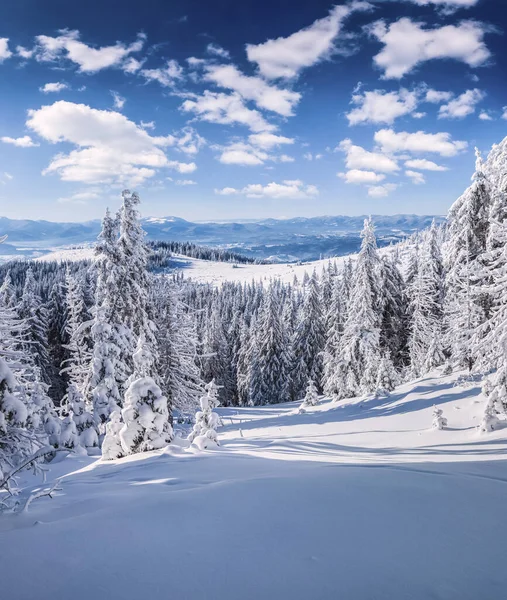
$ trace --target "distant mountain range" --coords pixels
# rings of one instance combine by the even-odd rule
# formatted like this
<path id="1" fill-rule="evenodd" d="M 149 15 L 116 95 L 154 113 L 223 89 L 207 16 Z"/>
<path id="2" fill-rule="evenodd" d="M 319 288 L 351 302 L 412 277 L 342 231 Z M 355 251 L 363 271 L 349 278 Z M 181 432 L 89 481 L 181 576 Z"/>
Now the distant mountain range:
<path id="1" fill-rule="evenodd" d="M 226 247 L 251 256 L 285 261 L 296 260 L 310 260 L 323 256 L 337 256 L 356 251 L 360 242 L 360 234 L 365 216 L 325 216 L 312 218 L 270 219 L 255 221 L 217 222 L 192 222 L 176 217 L 148 217 L 141 219 L 149 240 L 176 241 L 189 241 L 197 244 Z M 7 234 L 9 239 L 0 248 L 0 255 L 31 255 L 35 251 L 42 252 L 50 248 L 92 243 L 96 240 L 101 228 L 101 220 L 96 220 L 80 223 L 59 223 L 47 221 L 17 220 L 0 217 L 0 235 Z M 403 238 L 430 225 L 433 219 L 440 223 L 446 221 L 443 216 L 395 215 L 374 215 L 380 245 L 384 245 Z"/>

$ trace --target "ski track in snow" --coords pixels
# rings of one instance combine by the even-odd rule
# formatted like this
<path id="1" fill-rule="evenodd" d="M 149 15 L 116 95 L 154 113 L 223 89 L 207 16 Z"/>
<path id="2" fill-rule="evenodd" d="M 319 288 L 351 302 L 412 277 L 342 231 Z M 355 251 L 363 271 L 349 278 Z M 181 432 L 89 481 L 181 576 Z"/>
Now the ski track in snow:
<path id="1" fill-rule="evenodd" d="M 29 514 L 1 517 L 0 540 L 5 551 L 0 562 L 0 578 L 5 597 L 15 600 L 163 599 L 167 598 L 241 600 L 371 600 L 504 600 L 507 581 L 505 562 L 507 523 L 503 517 L 507 497 L 507 429 L 481 436 L 475 429 L 484 410 L 479 385 L 456 387 L 456 375 L 445 377 L 435 375 L 401 386 L 388 398 L 361 401 L 356 399 L 336 404 L 325 401 L 301 415 L 295 414 L 298 403 L 252 408 L 220 408 L 225 427 L 219 428 L 220 450 L 200 452 L 177 440 L 166 449 L 105 463 L 90 457 L 69 457 L 51 466 L 49 481 L 62 476 L 61 489 L 53 499 L 44 498 L 32 503 Z M 438 404 L 449 421 L 449 430 L 431 430 L 433 404 Z"/>

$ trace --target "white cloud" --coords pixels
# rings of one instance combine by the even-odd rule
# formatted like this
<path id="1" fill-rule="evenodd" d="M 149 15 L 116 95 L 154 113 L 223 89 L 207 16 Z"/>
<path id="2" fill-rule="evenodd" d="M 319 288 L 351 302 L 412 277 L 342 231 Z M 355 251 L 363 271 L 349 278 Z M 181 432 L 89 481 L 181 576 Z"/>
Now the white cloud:
<path id="1" fill-rule="evenodd" d="M 469 8 L 476 5 L 479 0 L 409 0 L 412 2 L 420 6 L 434 5 L 438 6 L 442 6 L 449 9 L 454 8 Z"/>
<path id="2" fill-rule="evenodd" d="M 228 59 L 230 56 L 229 52 L 217 44 L 211 43 L 209 43 L 206 49 L 207 53 L 221 58 Z"/>
<path id="3" fill-rule="evenodd" d="M 66 142 L 73 144 L 77 147 L 67 154 L 61 153 L 54 156 L 44 174 L 57 173 L 62 180 L 94 184 L 100 183 L 130 185 L 134 186 L 141 184 L 155 174 L 158 168 L 172 168 L 182 173 L 193 172 L 197 166 L 193 163 L 183 163 L 168 159 L 161 147 L 167 146 L 167 138 L 150 136 L 147 132 L 118 112 L 94 109 L 86 105 L 63 101 L 58 101 L 51 105 L 44 106 L 37 110 L 30 110 L 28 114 L 27 126 L 45 140 L 51 143 Z"/>
<path id="4" fill-rule="evenodd" d="M 418 102 L 417 93 L 403 88 L 398 92 L 387 92 L 383 90 L 367 91 L 363 93 L 357 93 L 352 96 L 352 103 L 358 106 L 346 115 L 350 125 L 355 125 L 361 123 L 383 123 L 392 124 L 396 118 L 412 113 L 417 108 Z"/>
<path id="5" fill-rule="evenodd" d="M 276 162 L 288 163 L 295 162 L 295 160 L 294 158 L 290 156 L 285 154 L 281 154 L 280 156 L 274 158 L 273 160 L 278 161 Z"/>
<path id="6" fill-rule="evenodd" d="M 206 139 L 199 135 L 195 129 L 189 126 L 186 126 L 179 132 L 173 135 L 167 136 L 167 146 L 174 146 L 179 151 L 189 155 L 196 155 L 206 143 Z"/>
<path id="7" fill-rule="evenodd" d="M 168 60 L 164 68 L 150 69 L 143 69 L 138 73 L 148 81 L 155 81 L 164 87 L 172 87 L 175 83 L 175 82 L 183 79 L 183 69 L 176 60 Z"/>
<path id="8" fill-rule="evenodd" d="M 286 137 L 280 135 L 276 135 L 268 132 L 261 132 L 263 133 L 254 134 L 250 135 L 248 139 L 251 144 L 265 150 L 269 150 L 274 147 L 281 145 L 289 144 L 289 145 L 294 143 L 294 139 Z"/>
<path id="9" fill-rule="evenodd" d="M 384 44 L 384 48 L 374 58 L 374 63 L 384 71 L 384 79 L 397 79 L 401 78 L 423 62 L 435 59 L 453 59 L 463 62 L 471 67 L 477 67 L 485 63 L 491 55 L 483 40 L 484 36 L 488 29 L 484 24 L 474 21 L 464 21 L 456 25 L 449 25 L 432 29 L 424 29 L 424 23 L 415 22 L 408 18 L 404 17 L 388 26 L 381 20 L 369 27 L 370 33 Z"/>
<path id="10" fill-rule="evenodd" d="M 40 144 L 33 142 L 30 136 L 25 136 L 17 138 L 7 137 L 9 136 L 5 136 L 0 138 L 2 142 L 14 145 L 18 147 L 22 147 L 26 148 L 31 147 L 36 147 Z"/>
<path id="11" fill-rule="evenodd" d="M 202 96 L 196 96 L 192 99 L 185 100 L 181 107 L 182 111 L 195 113 L 198 119 L 209 122 L 221 124 L 241 124 L 247 126 L 254 132 L 272 131 L 276 130 L 276 126 L 269 124 L 257 110 L 250 109 L 246 107 L 240 95 L 236 93 L 229 94 L 217 93 L 206 90 Z"/>
<path id="12" fill-rule="evenodd" d="M 239 94 L 246 100 L 252 100 L 256 103 L 258 107 L 275 112 L 286 117 L 294 115 L 293 110 L 301 98 L 301 94 L 290 90 L 281 89 L 269 84 L 263 79 L 259 77 L 246 76 L 242 73 L 233 65 L 209 65 L 206 69 L 205 80 L 210 81 L 223 88 L 229 89 Z"/>
<path id="13" fill-rule="evenodd" d="M 413 183 L 417 185 L 424 184 L 426 183 L 425 179 L 423 174 L 419 172 L 411 170 L 405 170 L 405 175 L 411 179 Z"/>
<path id="14" fill-rule="evenodd" d="M 391 183 L 387 183 L 379 186 L 370 186 L 368 189 L 368 196 L 379 198 L 380 197 L 387 197 L 390 192 L 394 191 L 398 188 L 398 184 Z"/>
<path id="15" fill-rule="evenodd" d="M 372 171 L 367 171 L 355 169 L 351 169 L 345 173 L 337 173 L 338 177 L 344 179 L 347 184 L 370 184 L 380 182 L 385 179 L 385 175 L 376 173 Z"/>
<path id="16" fill-rule="evenodd" d="M 367 9 L 371 6 L 366 2 L 355 1 L 348 5 L 334 7 L 327 17 L 317 20 L 311 25 L 285 38 L 272 39 L 257 45 L 247 44 L 246 49 L 248 60 L 257 64 L 261 75 L 269 79 L 286 78 L 296 77 L 302 70 L 329 58 L 336 50 L 336 42 L 342 28 L 343 21 L 354 11 Z"/>
<path id="17" fill-rule="evenodd" d="M 16 48 L 16 54 L 20 57 L 24 59 L 29 59 L 33 57 L 34 51 L 18 45 Z"/>
<path id="18" fill-rule="evenodd" d="M 216 189 L 214 190 L 215 194 L 220 195 L 233 195 L 239 193 L 235 188 L 230 187 L 226 187 L 222 189 Z"/>
<path id="19" fill-rule="evenodd" d="M 322 154 L 313 154 L 310 152 L 308 152 L 303 155 L 303 157 L 304 159 L 310 161 L 316 160 L 320 160 L 323 156 Z"/>
<path id="20" fill-rule="evenodd" d="M 482 111 L 479 115 L 479 119 L 485 121 L 492 121 L 493 119 L 490 114 L 486 111 Z"/>
<path id="21" fill-rule="evenodd" d="M 236 142 L 224 148 L 219 158 L 219 161 L 224 164 L 234 164 L 244 166 L 257 166 L 262 164 L 271 157 L 265 152 L 248 144 L 241 142 Z"/>
<path id="22" fill-rule="evenodd" d="M 125 73 L 132 74 L 138 72 L 144 64 L 145 60 L 139 60 L 133 57 L 129 57 L 122 65 L 122 69 Z"/>
<path id="23" fill-rule="evenodd" d="M 413 159 L 405 161 L 405 165 L 407 168 L 414 169 L 432 171 L 438 171 L 442 172 L 444 171 L 448 171 L 447 167 L 439 165 L 432 161 L 425 159 Z"/>
<path id="24" fill-rule="evenodd" d="M 83 205 L 87 204 L 87 201 L 96 199 L 100 197 L 98 193 L 91 191 L 83 191 L 85 192 L 80 192 L 70 195 L 72 196 L 58 198 L 57 201 L 58 203 L 67 204 L 72 204 Z"/>
<path id="25" fill-rule="evenodd" d="M 93 73 L 106 68 L 116 67 L 121 68 L 128 64 L 129 55 L 142 50 L 146 36 L 142 34 L 138 34 L 136 42 L 129 45 L 118 42 L 114 45 L 97 48 L 91 47 L 80 41 L 80 33 L 75 30 L 62 30 L 59 36 L 53 37 L 42 35 L 36 37 L 35 57 L 39 62 L 53 62 L 65 59 L 77 64 L 81 72 Z"/>
<path id="26" fill-rule="evenodd" d="M 47 94 L 48 93 L 58 93 L 63 90 L 68 89 L 69 86 L 65 83 L 61 82 L 54 82 L 52 83 L 47 83 L 43 86 L 39 88 L 40 91 Z"/>
<path id="27" fill-rule="evenodd" d="M 143 122 L 145 121 L 141 120 L 140 125 L 143 129 L 155 129 L 155 122 L 153 121 L 147 122 Z"/>
<path id="28" fill-rule="evenodd" d="M 447 104 L 440 106 L 438 118 L 463 118 L 475 112 L 475 106 L 485 98 L 485 93 L 478 89 L 471 90 L 468 90 Z"/>
<path id="29" fill-rule="evenodd" d="M 8 44 L 9 38 L 0 38 L 0 63 L 4 62 L 4 61 L 12 56 L 12 52 L 9 49 Z"/>
<path id="30" fill-rule="evenodd" d="M 121 110 L 124 106 L 126 101 L 126 98 L 122 97 L 118 92 L 111 90 L 110 93 L 112 94 L 113 98 L 113 108 L 117 110 Z"/>
<path id="31" fill-rule="evenodd" d="M 503 110 L 504 111 L 501 117 L 502 119 L 507 120 L 507 106 L 505 106 L 504 105 Z"/>
<path id="32" fill-rule="evenodd" d="M 464 141 L 453 141 L 450 134 L 446 132 L 441 132 L 434 134 L 430 134 L 420 131 L 415 133 L 401 132 L 396 133 L 393 129 L 383 129 L 375 133 L 374 138 L 384 152 L 391 153 L 401 152 L 420 153 L 436 153 L 446 157 L 454 156 L 467 148 L 468 144 Z"/>
<path id="33" fill-rule="evenodd" d="M 180 180 L 180 179 L 175 181 L 176 185 L 181 186 L 186 186 L 197 185 L 197 182 L 193 180 L 188 179 Z"/>
<path id="34" fill-rule="evenodd" d="M 319 195 L 317 187 L 313 185 L 305 185 L 301 180 L 286 180 L 281 183 L 272 182 L 266 185 L 258 184 L 250 184 L 241 189 L 237 189 L 229 187 L 224 188 L 220 190 L 216 188 L 215 193 L 219 195 L 242 195 L 252 198 L 294 199 L 298 199 L 313 198 Z"/>
<path id="35" fill-rule="evenodd" d="M 449 101 L 453 97 L 453 93 L 448 91 L 440 91 L 429 88 L 426 92 L 425 99 L 426 102 L 437 104 Z"/>
<path id="36" fill-rule="evenodd" d="M 346 153 L 346 165 L 348 169 L 371 170 L 383 172 L 393 172 L 399 169 L 397 162 L 392 158 L 377 152 L 371 152 L 366 150 L 360 146 L 354 145 L 350 139 L 344 139 L 339 145 L 337 149 Z"/>

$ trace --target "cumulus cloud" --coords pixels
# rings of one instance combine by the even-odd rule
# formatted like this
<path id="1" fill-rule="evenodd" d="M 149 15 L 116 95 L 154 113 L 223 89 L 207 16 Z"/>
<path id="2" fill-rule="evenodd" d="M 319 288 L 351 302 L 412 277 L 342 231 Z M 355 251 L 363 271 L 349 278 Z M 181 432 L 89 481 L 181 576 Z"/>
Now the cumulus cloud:
<path id="1" fill-rule="evenodd" d="M 242 73 L 234 65 L 208 65 L 206 69 L 205 80 L 212 82 L 219 86 L 233 91 L 239 94 L 246 100 L 251 100 L 255 102 L 259 108 L 266 109 L 287 117 L 294 114 L 293 110 L 301 98 L 301 94 L 290 90 L 282 89 L 269 84 L 263 79 L 259 77 L 247 76 Z"/>
<path id="2" fill-rule="evenodd" d="M 405 175 L 411 179 L 413 183 L 417 185 L 424 184 L 426 183 L 425 179 L 423 174 L 419 172 L 411 170 L 405 170 Z"/>
<path id="3" fill-rule="evenodd" d="M 366 150 L 360 146 L 354 145 L 350 139 L 344 139 L 339 145 L 337 149 L 346 153 L 346 165 L 349 170 L 357 169 L 362 170 L 370 170 L 390 173 L 399 170 L 396 160 L 379 152 L 371 152 Z"/>
<path id="4" fill-rule="evenodd" d="M 31 137 L 26 135 L 22 137 L 16 138 L 5 136 L 1 138 L 2 142 L 14 145 L 18 147 L 22 147 L 26 148 L 31 147 L 36 147 L 40 145 L 34 142 Z"/>
<path id="5" fill-rule="evenodd" d="M 192 173 L 196 168 L 195 163 L 183 163 L 168 159 L 162 148 L 168 145 L 168 139 L 164 137 L 152 137 L 143 129 L 118 112 L 94 109 L 86 105 L 63 101 L 58 101 L 51 105 L 44 106 L 37 110 L 30 110 L 28 114 L 27 126 L 42 138 L 51 143 L 67 142 L 77 147 L 67 154 L 61 153 L 53 157 L 44 174 L 57 173 L 62 180 L 92 184 L 138 185 L 153 176 L 159 168 L 172 168 L 182 173 Z"/>
<path id="6" fill-rule="evenodd" d="M 207 46 L 206 50 L 208 54 L 215 56 L 217 56 L 224 59 L 228 59 L 230 56 L 229 52 L 217 44 L 213 43 L 209 43 Z"/>
<path id="7" fill-rule="evenodd" d="M 139 71 L 140 75 L 150 82 L 155 81 L 164 87 L 171 87 L 178 81 L 183 79 L 183 69 L 176 60 L 171 60 L 166 61 L 166 65 L 164 68 L 148 69 L 143 69 Z"/>
<path id="8" fill-rule="evenodd" d="M 186 186 L 197 185 L 197 182 L 193 180 L 187 179 L 182 179 L 184 180 L 179 179 L 174 183 L 179 186 Z"/>
<path id="9" fill-rule="evenodd" d="M 166 146 L 172 146 L 179 151 L 189 155 L 196 155 L 206 143 L 206 141 L 194 128 L 187 126 L 180 131 L 172 135 L 166 136 Z M 143 128 L 146 129 L 148 124 L 144 124 Z"/>
<path id="10" fill-rule="evenodd" d="M 261 132 L 263 133 L 253 134 L 248 137 L 250 143 L 265 150 L 269 150 L 274 147 L 288 144 L 290 145 L 294 143 L 294 139 L 279 135 L 274 134 L 267 132 Z"/>
<path id="11" fill-rule="evenodd" d="M 322 154 L 313 154 L 310 152 L 308 152 L 303 155 L 303 157 L 304 159 L 310 161 L 316 160 L 320 160 L 323 156 Z"/>
<path id="12" fill-rule="evenodd" d="M 61 30 L 59 36 L 55 37 L 41 35 L 36 37 L 35 56 L 39 62 L 52 62 L 67 60 L 77 64 L 80 72 L 93 73 L 108 68 L 114 67 L 121 68 L 128 64 L 129 55 L 142 50 L 146 38 L 145 34 L 138 34 L 136 41 L 129 45 L 118 42 L 114 45 L 95 48 L 80 41 L 79 30 Z"/>
<path id="13" fill-rule="evenodd" d="M 297 77 L 302 70 L 329 58 L 336 50 L 337 39 L 341 31 L 344 20 L 354 11 L 370 9 L 370 5 L 366 2 L 355 1 L 345 6 L 336 6 L 332 9 L 327 17 L 317 20 L 311 25 L 294 33 L 287 37 L 272 39 L 257 45 L 247 44 L 246 49 L 248 60 L 257 64 L 261 75 L 269 79 Z"/>
<path id="14" fill-rule="evenodd" d="M 398 184 L 391 183 L 387 183 L 379 186 L 370 186 L 368 189 L 368 196 L 378 198 L 383 197 L 387 197 L 390 193 L 394 191 L 398 188 Z"/>
<path id="15" fill-rule="evenodd" d="M 375 23 L 369 27 L 369 33 L 385 45 L 382 50 L 374 58 L 375 65 L 384 71 L 383 78 L 388 79 L 400 79 L 419 65 L 427 61 L 437 59 L 453 59 L 463 62 L 471 67 L 477 67 L 483 65 L 491 55 L 483 40 L 488 27 L 476 21 L 464 21 L 456 25 L 448 25 L 431 29 L 424 29 L 425 24 L 413 21 L 409 18 L 404 17 L 389 25 L 382 20 Z"/>
<path id="16" fill-rule="evenodd" d="M 240 95 L 236 93 L 227 94 L 223 93 L 217 93 L 207 90 L 200 96 L 195 96 L 191 99 L 186 99 L 180 107 L 181 111 L 194 113 L 199 120 L 215 123 L 232 125 L 237 124 L 245 125 L 253 132 L 267 132 L 276 130 L 276 126 L 268 123 L 264 118 L 259 111 L 246 107 Z"/>
<path id="17" fill-rule="evenodd" d="M 418 100 L 417 93 L 403 88 L 396 92 L 387 92 L 383 90 L 367 91 L 363 93 L 357 93 L 353 95 L 351 103 L 358 106 L 346 115 L 350 125 L 354 125 L 362 123 L 383 123 L 392 124 L 396 118 L 412 113 L 416 108 L 418 104 Z"/>
<path id="18" fill-rule="evenodd" d="M 453 96 L 453 92 L 435 90 L 430 88 L 426 92 L 425 101 L 431 103 L 438 104 L 449 101 Z"/>
<path id="19" fill-rule="evenodd" d="M 442 172 L 444 171 L 448 171 L 447 167 L 439 165 L 432 161 L 425 159 L 413 159 L 405 161 L 405 165 L 407 168 L 414 169 L 432 171 L 438 171 Z"/>
<path id="20" fill-rule="evenodd" d="M 391 153 L 401 152 L 416 153 L 436 153 L 446 157 L 451 157 L 456 155 L 465 150 L 468 145 L 466 141 L 453 141 L 451 135 L 446 132 L 440 132 L 435 134 L 431 134 L 420 131 L 414 133 L 402 132 L 396 132 L 391 129 L 383 129 L 375 133 L 374 140 L 384 152 Z"/>
<path id="21" fill-rule="evenodd" d="M 478 89 L 468 90 L 447 104 L 440 106 L 438 118 L 463 118 L 475 112 L 476 105 L 484 99 L 486 94 Z"/>
<path id="22" fill-rule="evenodd" d="M 9 38 L 0 38 L 0 63 L 4 62 L 4 61 L 12 56 L 12 52 L 9 49 L 8 44 Z"/>
<path id="23" fill-rule="evenodd" d="M 237 189 L 229 187 L 221 189 L 216 189 L 215 193 L 219 195 L 242 195 L 251 198 L 295 199 L 315 198 L 320 193 L 315 185 L 306 185 L 300 180 L 285 180 L 280 183 L 271 182 L 266 185 L 258 184 L 250 184 L 241 189 Z"/>
<path id="24" fill-rule="evenodd" d="M 493 119 L 490 114 L 486 111 L 482 111 L 479 115 L 479 119 L 485 121 L 492 121 Z"/>
<path id="25" fill-rule="evenodd" d="M 244 166 L 257 166 L 262 164 L 270 158 L 268 154 L 260 149 L 244 143 L 242 142 L 236 142 L 224 148 L 219 158 L 219 161 L 224 164 L 232 164 Z"/>
<path id="26" fill-rule="evenodd" d="M 51 83 L 47 83 L 43 86 L 38 89 L 45 94 L 50 93 L 57 93 L 63 90 L 68 89 L 69 86 L 65 83 L 61 82 L 55 82 Z"/>
<path id="27" fill-rule="evenodd" d="M 32 58 L 34 53 L 34 50 L 25 48 L 25 47 L 18 45 L 16 48 L 16 53 L 19 57 L 27 60 Z"/>
<path id="28" fill-rule="evenodd" d="M 338 177 L 342 178 L 348 184 L 370 184 L 380 182 L 385 179 L 385 175 L 376 173 L 372 171 L 368 171 L 353 169 L 343 173 L 337 173 Z"/>
<path id="29" fill-rule="evenodd" d="M 455 10 L 459 8 L 469 8 L 476 5 L 479 0 L 408 0 L 420 6 L 434 5 L 438 7 L 442 7 L 448 11 Z"/>

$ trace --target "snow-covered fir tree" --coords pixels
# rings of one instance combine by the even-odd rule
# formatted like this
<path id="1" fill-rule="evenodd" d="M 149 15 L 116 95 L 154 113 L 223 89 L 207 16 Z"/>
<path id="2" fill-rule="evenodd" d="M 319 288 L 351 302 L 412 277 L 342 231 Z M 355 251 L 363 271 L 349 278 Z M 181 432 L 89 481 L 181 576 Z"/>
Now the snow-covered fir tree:
<path id="1" fill-rule="evenodd" d="M 448 425 L 447 419 L 443 415 L 443 411 L 435 406 L 433 410 L 433 417 L 432 426 L 434 429 L 443 430 Z"/>
<path id="2" fill-rule="evenodd" d="M 340 352 L 339 380 L 336 386 L 338 397 L 351 397 L 355 395 L 374 392 L 376 388 L 378 367 L 381 356 L 380 337 L 382 318 L 382 308 L 380 278 L 380 260 L 378 255 L 373 223 L 370 218 L 365 221 L 362 233 L 362 244 L 353 273 L 352 282 Z"/>
<path id="3" fill-rule="evenodd" d="M 219 423 L 219 415 L 213 411 L 216 403 L 216 386 L 207 384 L 207 394 L 201 397 L 200 402 L 201 410 L 196 412 L 195 419 L 195 423 L 191 432 L 187 439 L 201 450 L 211 447 L 219 446 L 217 430 Z"/>

